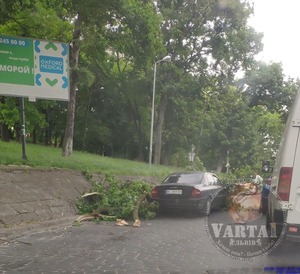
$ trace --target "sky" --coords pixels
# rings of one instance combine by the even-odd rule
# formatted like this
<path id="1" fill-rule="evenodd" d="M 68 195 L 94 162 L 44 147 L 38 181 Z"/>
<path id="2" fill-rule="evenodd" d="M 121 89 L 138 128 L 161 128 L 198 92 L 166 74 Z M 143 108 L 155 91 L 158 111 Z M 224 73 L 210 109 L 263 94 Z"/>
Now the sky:
<path id="1" fill-rule="evenodd" d="M 285 76 L 289 76 L 293 78 L 300 78 L 300 0 L 252 0 L 254 4 L 254 16 L 247 22 L 258 32 L 263 32 L 264 36 L 263 40 L 264 48 L 262 52 L 258 55 L 257 60 L 262 60 L 268 63 L 272 61 L 275 62 L 281 62 Z"/>

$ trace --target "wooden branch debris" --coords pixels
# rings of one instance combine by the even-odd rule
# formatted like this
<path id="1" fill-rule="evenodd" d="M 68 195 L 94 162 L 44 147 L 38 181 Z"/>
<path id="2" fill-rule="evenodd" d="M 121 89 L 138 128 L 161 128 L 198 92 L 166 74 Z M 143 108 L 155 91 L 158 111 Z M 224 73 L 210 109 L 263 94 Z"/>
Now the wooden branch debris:
<path id="1" fill-rule="evenodd" d="M 91 213 L 85 214 L 80 216 L 76 219 L 74 223 L 76 224 L 80 224 L 80 222 L 85 221 L 93 220 L 96 219 L 111 220 L 115 220 L 116 218 L 116 216 L 107 215 L 105 214 L 101 214 L 104 212 L 109 212 L 109 210 L 105 208 L 101 208 L 103 209 L 100 209 Z"/>
<path id="2" fill-rule="evenodd" d="M 133 227 L 140 227 L 141 225 L 141 223 L 139 219 L 136 219 L 133 224 Z"/>
<path id="3" fill-rule="evenodd" d="M 112 216 L 104 214 L 101 213 L 105 212 L 106 213 L 110 211 L 109 209 L 100 209 L 91 213 L 82 215 L 77 218 L 74 223 L 78 225 L 83 221 L 86 221 L 98 219 L 102 219 L 106 220 L 110 219 L 112 220 L 116 220 L 115 225 L 120 226 L 129 226 L 129 223 L 122 219 L 116 219 L 116 216 Z M 141 222 L 139 218 L 139 209 L 141 204 L 147 197 L 148 193 L 144 192 L 145 193 L 140 194 L 138 198 L 137 202 L 133 210 L 133 221 L 134 219 L 133 227 L 139 227 L 141 226 Z M 93 199 L 93 197 L 101 197 L 99 193 L 97 192 L 93 192 L 82 195 L 82 197 L 87 199 L 88 200 Z"/>
<path id="4" fill-rule="evenodd" d="M 116 219 L 116 221 L 115 225 L 120 226 L 129 226 L 129 222 L 128 224 L 125 220 L 121 219 Z"/>
<path id="5" fill-rule="evenodd" d="M 133 211 L 133 219 L 134 221 L 133 226 L 136 227 L 140 227 L 141 223 L 139 219 L 139 215 L 138 215 L 140 204 L 146 199 L 147 195 L 147 193 L 142 193 L 144 194 L 140 194 L 136 204 Z"/>
<path id="6" fill-rule="evenodd" d="M 86 193 L 82 195 L 82 198 L 91 197 L 89 196 L 99 195 L 99 196 L 101 195 L 97 192 L 92 192 L 90 193 Z"/>

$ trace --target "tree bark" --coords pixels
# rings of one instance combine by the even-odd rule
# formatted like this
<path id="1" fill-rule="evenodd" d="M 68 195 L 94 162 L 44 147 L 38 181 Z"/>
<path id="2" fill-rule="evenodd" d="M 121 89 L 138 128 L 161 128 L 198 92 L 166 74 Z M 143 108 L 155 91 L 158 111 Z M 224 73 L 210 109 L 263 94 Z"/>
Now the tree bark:
<path id="1" fill-rule="evenodd" d="M 51 142 L 51 137 L 49 119 L 49 109 L 48 107 L 45 111 L 45 117 L 47 124 L 46 128 L 45 129 L 45 146 L 50 146 Z"/>
<path id="2" fill-rule="evenodd" d="M 221 150 L 221 154 L 220 152 L 218 161 L 217 165 L 216 170 L 217 173 L 221 173 L 223 168 L 225 159 L 226 159 L 227 154 L 227 150 L 224 146 Z"/>
<path id="3" fill-rule="evenodd" d="M 71 69 L 70 90 L 70 100 L 68 105 L 67 116 L 66 128 L 64 137 L 63 141 L 62 152 L 62 156 L 67 157 L 71 156 L 73 149 L 74 122 L 75 116 L 76 94 L 77 87 L 78 81 L 78 64 L 80 48 L 81 22 L 81 18 L 79 14 L 74 24 L 75 26 L 73 35 L 73 39 L 70 58 Z"/>
<path id="4" fill-rule="evenodd" d="M 32 132 L 32 142 L 33 144 L 37 144 L 37 130 L 35 126 Z"/>
<path id="5" fill-rule="evenodd" d="M 9 141 L 9 130 L 7 125 L 3 123 L 1 125 L 1 130 L 0 132 L 2 141 L 7 142 Z"/>
<path id="6" fill-rule="evenodd" d="M 166 108 L 168 100 L 167 95 L 165 94 L 163 94 L 161 100 L 161 101 L 158 107 L 158 113 L 154 128 L 154 154 L 153 163 L 156 164 L 160 164 L 162 140 L 162 132 L 164 121 Z"/>
<path id="7" fill-rule="evenodd" d="M 139 220 L 139 208 L 141 203 L 146 199 L 147 193 L 143 193 L 139 195 L 138 199 L 133 211 L 133 219 L 134 221 Z"/>
<path id="8" fill-rule="evenodd" d="M 138 105 L 136 101 L 134 99 L 131 104 L 131 100 L 130 100 L 127 95 L 127 99 L 128 105 L 130 108 L 131 113 L 134 124 L 134 125 L 136 129 L 138 140 L 138 153 L 136 157 L 136 160 L 139 161 L 143 161 L 144 159 L 144 137 L 143 132 L 141 126 L 141 114 L 140 116 Z"/>
<path id="9" fill-rule="evenodd" d="M 1 140 L 5 142 L 8 142 L 9 140 L 9 131 L 8 127 L 5 123 L 1 123 L 0 133 L 1 137 Z M 5 104 L 5 98 L 6 97 L 2 96 L 0 98 L 0 103 Z"/>

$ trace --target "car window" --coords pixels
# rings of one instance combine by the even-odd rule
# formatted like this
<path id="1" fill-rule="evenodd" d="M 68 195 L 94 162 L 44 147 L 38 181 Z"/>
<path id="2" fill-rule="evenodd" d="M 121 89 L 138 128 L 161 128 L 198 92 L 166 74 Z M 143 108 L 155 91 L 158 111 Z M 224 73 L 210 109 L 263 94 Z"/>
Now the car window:
<path id="1" fill-rule="evenodd" d="M 174 175 L 171 175 L 166 178 L 163 182 L 163 184 L 175 183 L 186 184 L 201 184 L 203 176 L 203 174 L 178 174 Z"/>
<path id="2" fill-rule="evenodd" d="M 221 185 L 221 183 L 220 179 L 215 176 L 213 176 L 215 181 L 215 185 Z"/>
<path id="3" fill-rule="evenodd" d="M 205 182 L 206 180 L 205 184 L 208 185 L 214 185 L 215 183 L 215 178 L 210 174 L 206 174 L 206 178 Z"/>
<path id="4" fill-rule="evenodd" d="M 203 184 L 208 185 L 221 185 L 221 181 L 213 174 L 206 174 L 205 183 Z"/>

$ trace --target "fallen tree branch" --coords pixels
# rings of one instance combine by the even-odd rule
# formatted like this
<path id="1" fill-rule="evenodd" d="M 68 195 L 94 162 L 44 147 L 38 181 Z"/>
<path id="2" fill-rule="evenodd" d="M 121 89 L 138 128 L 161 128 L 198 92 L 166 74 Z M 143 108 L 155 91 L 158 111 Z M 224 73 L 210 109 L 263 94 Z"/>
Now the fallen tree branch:
<path id="1" fill-rule="evenodd" d="M 109 219 L 114 220 L 116 219 L 116 216 L 114 216 L 103 214 L 103 212 L 109 212 L 109 209 L 103 208 L 104 209 L 99 209 L 91 213 L 85 214 L 78 217 L 75 221 L 75 223 L 79 223 L 83 221 L 91 220 L 96 219 L 101 219 L 105 220 Z"/>
<path id="2" fill-rule="evenodd" d="M 97 192 L 92 192 L 90 193 L 86 193 L 82 195 L 83 198 L 96 195 L 96 196 L 100 196 L 101 195 Z"/>
<path id="3" fill-rule="evenodd" d="M 146 199 L 147 195 L 146 191 L 145 193 L 139 195 L 138 199 L 133 211 L 133 219 L 136 225 L 135 225 L 136 227 L 140 226 L 139 216 L 138 212 L 139 214 L 139 208 L 141 203 Z"/>

